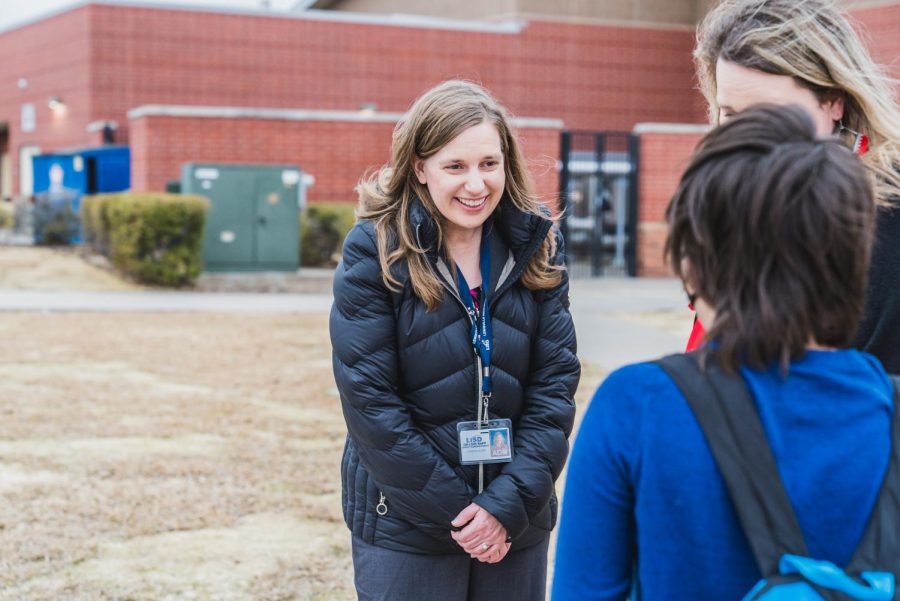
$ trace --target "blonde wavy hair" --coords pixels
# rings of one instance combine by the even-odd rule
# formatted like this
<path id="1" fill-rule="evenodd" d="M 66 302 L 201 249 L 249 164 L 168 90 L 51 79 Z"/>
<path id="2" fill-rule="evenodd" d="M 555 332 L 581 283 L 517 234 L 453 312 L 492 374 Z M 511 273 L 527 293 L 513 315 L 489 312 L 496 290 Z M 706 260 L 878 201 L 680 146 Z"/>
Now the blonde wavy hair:
<path id="1" fill-rule="evenodd" d="M 496 127 L 500 136 L 506 180 L 504 193 L 496 211 L 510 207 L 526 213 L 543 216 L 542 204 L 534 192 L 518 142 L 509 125 L 506 110 L 481 86 L 467 81 L 449 80 L 429 90 L 416 100 L 402 121 L 397 124 L 392 137 L 391 161 L 375 173 L 362 179 L 356 188 L 359 198 L 357 217 L 374 222 L 383 280 L 389 289 L 399 291 L 402 285 L 392 272 L 392 266 L 401 259 L 406 259 L 413 291 L 432 311 L 443 299 L 443 288 L 428 260 L 427 249 L 420 248 L 409 220 L 409 208 L 417 197 L 437 227 L 438 250 L 445 258 L 449 258 L 444 244 L 443 227 L 444 218 L 436 208 L 426 186 L 415 177 L 414 167 L 416 160 L 426 160 L 467 129 L 488 121 Z M 521 278 L 523 285 L 533 290 L 552 288 L 561 282 L 561 268 L 552 264 L 557 246 L 555 229 L 551 230 L 531 259 Z"/>
<path id="2" fill-rule="evenodd" d="M 839 96 L 844 100 L 843 124 L 848 128 L 867 135 L 869 139 L 869 151 L 861 158 L 875 178 L 876 202 L 881 205 L 900 205 L 900 114 L 896 94 L 896 81 L 874 62 L 855 29 L 850 16 L 833 0 L 722 0 L 704 19 L 698 27 L 694 57 L 702 91 L 709 105 L 711 122 L 718 125 L 719 107 L 717 102 L 716 63 L 720 58 L 739 65 L 766 73 L 793 77 L 798 84 L 812 91 L 822 104 Z M 845 131 L 838 131 L 847 144 L 852 145 L 853 135 Z"/>

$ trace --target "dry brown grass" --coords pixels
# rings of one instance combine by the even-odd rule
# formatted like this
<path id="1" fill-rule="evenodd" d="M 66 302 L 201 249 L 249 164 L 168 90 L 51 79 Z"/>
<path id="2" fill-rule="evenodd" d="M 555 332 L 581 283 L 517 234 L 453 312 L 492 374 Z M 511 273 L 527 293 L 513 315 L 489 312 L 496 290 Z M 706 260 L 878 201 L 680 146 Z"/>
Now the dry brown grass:
<path id="1" fill-rule="evenodd" d="M 90 253 L 83 247 L 0 247 L 0 290 L 68 291 L 72 290 L 91 291 L 131 291 L 143 289 L 139 285 L 128 282 L 118 276 L 108 267 L 104 268 L 81 259 L 79 255 L 90 257 Z"/>
<path id="2" fill-rule="evenodd" d="M 339 465 L 344 429 L 331 372 L 326 316 L 148 315 L 62 315 L 4 314 L 0 320 L 0 450 L 0 598 L 5 599 L 302 599 L 349 598 L 348 540 L 340 518 Z"/>
<path id="3" fill-rule="evenodd" d="M 339 463 L 345 431 L 332 377 L 326 315 L 16 314 L 0 314 L 0 532 L 0 600 L 16 599 L 246 599 L 273 600 L 353 598 L 348 533 L 340 517 Z M 583 406 L 603 374 L 588 368 L 578 398 Z"/>

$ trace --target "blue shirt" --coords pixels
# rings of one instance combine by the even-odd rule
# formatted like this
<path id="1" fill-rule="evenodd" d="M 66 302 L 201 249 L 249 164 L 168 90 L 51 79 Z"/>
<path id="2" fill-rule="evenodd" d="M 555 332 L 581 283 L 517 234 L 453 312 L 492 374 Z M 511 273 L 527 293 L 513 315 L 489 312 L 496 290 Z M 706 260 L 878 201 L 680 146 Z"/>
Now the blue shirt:
<path id="1" fill-rule="evenodd" d="M 642 600 L 740 600 L 761 577 L 701 429 L 675 383 L 654 363 L 630 365 L 610 375 L 596 393 L 581 423 L 568 468 L 553 583 L 553 601 L 626 599 L 636 576 Z M 892 383 L 875 357 L 855 350 L 811 351 L 791 365 L 786 379 L 776 367 L 765 371 L 741 370 L 754 398 L 764 428 L 811 555 L 844 566 L 860 541 L 886 471 L 891 446 L 890 423 L 893 407 Z"/>

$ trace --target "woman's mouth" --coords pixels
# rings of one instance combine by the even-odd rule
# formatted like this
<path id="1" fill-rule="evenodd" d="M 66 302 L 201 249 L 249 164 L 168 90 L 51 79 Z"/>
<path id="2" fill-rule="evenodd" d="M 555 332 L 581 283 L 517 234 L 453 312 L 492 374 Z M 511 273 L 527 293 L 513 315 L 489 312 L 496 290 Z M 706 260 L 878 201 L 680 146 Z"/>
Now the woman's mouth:
<path id="1" fill-rule="evenodd" d="M 453 199 L 457 201 L 467 209 L 472 210 L 477 210 L 483 207 L 486 203 L 488 196 L 474 199 L 455 197 Z"/>

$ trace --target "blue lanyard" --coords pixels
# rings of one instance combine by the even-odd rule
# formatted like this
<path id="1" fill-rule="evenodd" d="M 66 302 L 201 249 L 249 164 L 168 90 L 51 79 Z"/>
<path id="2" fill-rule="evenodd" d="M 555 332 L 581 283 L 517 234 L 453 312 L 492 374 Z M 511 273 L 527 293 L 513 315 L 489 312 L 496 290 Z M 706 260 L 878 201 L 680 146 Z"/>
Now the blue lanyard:
<path id="1" fill-rule="evenodd" d="M 482 366 L 482 393 L 486 396 L 490 396 L 491 390 L 491 380 L 490 371 L 492 348 L 492 330 L 489 312 L 488 295 L 491 257 L 490 240 L 484 236 L 481 241 L 480 258 L 480 263 L 482 279 L 483 299 L 480 312 L 476 309 L 474 300 L 461 269 L 457 265 L 458 284 L 462 300 L 470 317 L 471 327 L 470 331 L 473 348 L 480 358 Z"/>

